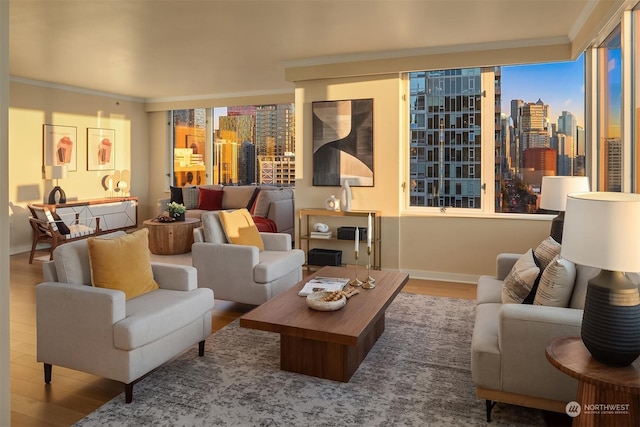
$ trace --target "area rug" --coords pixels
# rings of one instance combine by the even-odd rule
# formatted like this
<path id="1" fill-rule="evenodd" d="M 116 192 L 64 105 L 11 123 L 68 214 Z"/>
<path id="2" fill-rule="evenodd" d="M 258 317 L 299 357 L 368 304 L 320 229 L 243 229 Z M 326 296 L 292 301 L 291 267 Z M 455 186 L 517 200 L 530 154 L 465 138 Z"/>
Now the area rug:
<path id="1" fill-rule="evenodd" d="M 132 404 L 124 404 L 124 395 L 118 396 L 79 422 L 78 426 L 397 426 L 466 426 L 471 425 L 486 426 L 484 401 L 476 398 L 470 370 L 470 345 L 474 315 L 474 301 L 401 293 L 387 310 L 386 329 L 349 382 L 341 383 L 279 370 L 279 335 L 241 328 L 237 320 L 207 339 L 205 357 L 198 357 L 196 346 L 163 366 L 135 386 Z M 540 411 L 499 403 L 493 410 L 492 425 L 545 425 Z"/>

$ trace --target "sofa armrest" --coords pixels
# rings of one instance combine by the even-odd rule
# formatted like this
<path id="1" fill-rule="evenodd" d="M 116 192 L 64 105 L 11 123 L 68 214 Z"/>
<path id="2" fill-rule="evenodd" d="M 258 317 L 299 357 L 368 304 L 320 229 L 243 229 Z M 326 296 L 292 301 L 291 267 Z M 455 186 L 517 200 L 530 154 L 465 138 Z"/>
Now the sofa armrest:
<path id="1" fill-rule="evenodd" d="M 191 266 L 170 264 L 151 262 L 154 278 L 160 287 L 162 289 L 182 291 L 190 291 L 197 288 L 197 272 L 195 268 Z"/>
<path id="2" fill-rule="evenodd" d="M 36 286 L 37 359 L 49 363 L 55 362 L 60 364 L 67 359 L 80 356 L 70 354 L 69 348 L 79 353 L 98 352 L 113 347 L 113 325 L 126 317 L 125 293 L 121 291 L 82 285 L 76 285 L 58 282 L 44 282 Z"/>
<path id="3" fill-rule="evenodd" d="M 264 244 L 265 250 L 274 251 L 288 251 L 292 249 L 291 235 L 286 233 L 260 233 Z"/>
<path id="4" fill-rule="evenodd" d="M 156 214 L 158 216 L 162 215 L 166 210 L 167 212 L 167 204 L 170 203 L 171 199 L 169 198 L 161 198 L 163 199 L 158 199 L 157 203 Z"/>
<path id="5" fill-rule="evenodd" d="M 283 200 L 278 200 L 270 203 L 267 218 L 273 221 L 276 225 L 277 232 L 280 232 L 291 229 L 295 227 L 294 220 L 295 222 L 294 199 L 285 199 Z"/>
<path id="6" fill-rule="evenodd" d="M 563 336 L 580 336 L 582 317 L 582 310 L 566 308 L 519 304 L 503 304 L 499 313 L 498 343 L 501 354 L 502 388 L 516 393 L 548 398 L 562 401 L 575 395 L 577 388 L 577 382 L 559 371 L 548 362 L 545 355 L 545 348 L 552 338 Z M 549 390 L 549 384 L 554 384 L 553 390 Z"/>
<path id="7" fill-rule="evenodd" d="M 504 280 L 511 270 L 516 262 L 523 254 L 506 253 L 502 253 L 497 256 L 496 261 L 496 278 L 499 280 Z"/>
<path id="8" fill-rule="evenodd" d="M 194 243 L 201 243 L 205 242 L 204 229 L 201 225 L 200 227 L 196 227 L 193 231 L 193 235 Z"/>
<path id="9" fill-rule="evenodd" d="M 218 274 L 215 270 L 220 268 L 224 269 L 245 270 L 252 272 L 254 267 L 259 263 L 259 252 L 257 247 L 244 245 L 230 244 L 221 244 L 204 242 L 202 243 L 194 243 L 192 247 L 192 259 L 193 265 L 198 271 L 198 277 L 201 269 L 211 269 L 210 274 Z"/>

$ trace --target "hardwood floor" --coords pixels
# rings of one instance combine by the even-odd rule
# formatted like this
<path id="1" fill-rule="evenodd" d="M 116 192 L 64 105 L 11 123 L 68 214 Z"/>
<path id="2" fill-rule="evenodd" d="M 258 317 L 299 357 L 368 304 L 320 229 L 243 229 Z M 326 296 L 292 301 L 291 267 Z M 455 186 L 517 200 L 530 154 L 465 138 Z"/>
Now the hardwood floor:
<path id="1" fill-rule="evenodd" d="M 123 384 L 81 372 L 53 366 L 53 383 L 44 385 L 42 364 L 36 362 L 35 299 L 35 285 L 42 281 L 41 262 L 36 260 L 32 265 L 28 264 L 29 253 L 15 255 L 10 257 L 10 362 L 11 386 L 11 426 L 69 426 L 122 392 Z M 475 285 L 410 279 L 402 292 L 467 299 L 475 299 Z M 214 309 L 212 327 L 213 331 L 217 331 L 251 309 L 251 306 L 224 301 L 216 300 Z"/>

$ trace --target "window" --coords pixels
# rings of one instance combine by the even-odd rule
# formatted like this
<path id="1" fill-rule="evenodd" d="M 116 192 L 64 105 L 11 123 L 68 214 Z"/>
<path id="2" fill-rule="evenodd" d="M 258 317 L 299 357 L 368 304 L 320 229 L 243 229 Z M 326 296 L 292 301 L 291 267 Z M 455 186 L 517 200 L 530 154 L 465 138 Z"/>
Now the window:
<path id="1" fill-rule="evenodd" d="M 187 185 L 196 185 L 205 184 L 206 178 L 206 167 L 205 163 L 206 147 L 206 125 L 207 121 L 206 116 L 207 112 L 206 109 L 187 109 L 183 110 L 174 110 L 172 115 L 173 121 L 173 185 L 179 187 Z"/>
<path id="2" fill-rule="evenodd" d="M 621 30 L 619 26 L 607 39 L 598 50 L 598 106 L 598 124 L 597 128 L 598 190 L 618 192 L 622 191 L 623 175 L 623 145 L 621 129 L 622 95 Z"/>
<path id="3" fill-rule="evenodd" d="M 294 110 L 293 104 L 282 104 L 278 105 L 240 106 L 208 109 L 173 110 L 173 147 L 174 151 L 173 180 L 175 186 L 207 184 L 242 185 L 259 183 L 264 185 L 293 186 L 295 181 L 295 143 Z M 208 132 L 207 123 L 213 124 Z"/>
<path id="4" fill-rule="evenodd" d="M 542 177 L 546 175 L 586 175 L 584 116 L 584 61 L 582 56 L 575 62 L 415 72 L 409 74 L 410 99 L 410 126 L 409 157 L 410 207 L 462 208 L 485 212 L 510 213 L 542 213 L 538 207 Z M 425 149 L 426 156 L 414 155 Z"/>
<path id="5" fill-rule="evenodd" d="M 480 192 L 472 189 L 481 187 L 469 185 L 471 181 L 480 181 L 480 174 L 468 173 L 466 177 L 461 173 L 462 169 L 471 170 L 481 162 L 481 156 L 476 156 L 474 148 L 481 143 L 481 130 L 470 117 L 479 114 L 481 102 L 480 80 L 481 68 L 468 69 L 429 71 L 410 73 L 410 132 L 411 136 L 410 153 L 427 153 L 421 156 L 415 155 L 410 157 L 410 206 L 416 206 L 446 208 L 451 207 L 480 207 Z"/>

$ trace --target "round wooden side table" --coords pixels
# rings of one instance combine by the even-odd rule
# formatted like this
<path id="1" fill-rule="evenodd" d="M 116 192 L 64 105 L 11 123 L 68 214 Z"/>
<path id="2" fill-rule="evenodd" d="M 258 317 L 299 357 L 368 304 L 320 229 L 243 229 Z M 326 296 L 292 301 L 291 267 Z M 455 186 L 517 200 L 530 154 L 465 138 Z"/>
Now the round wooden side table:
<path id="1" fill-rule="evenodd" d="M 612 426 L 621 427 L 625 426 L 634 427 L 640 426 L 640 358 L 636 359 L 629 367 L 612 367 L 596 361 L 584 345 L 580 337 L 560 337 L 550 341 L 546 348 L 546 356 L 548 361 L 559 370 L 579 380 L 577 402 L 580 408 L 573 408 L 573 416 L 567 408 L 568 415 L 575 417 L 573 421 L 573 426 Z"/>
<path id="2" fill-rule="evenodd" d="M 193 229 L 200 226 L 200 220 L 193 218 L 185 218 L 185 221 L 161 222 L 151 219 L 143 221 L 143 226 L 149 229 L 149 248 L 151 253 L 159 255 L 172 255 L 190 252 L 193 241 Z"/>

